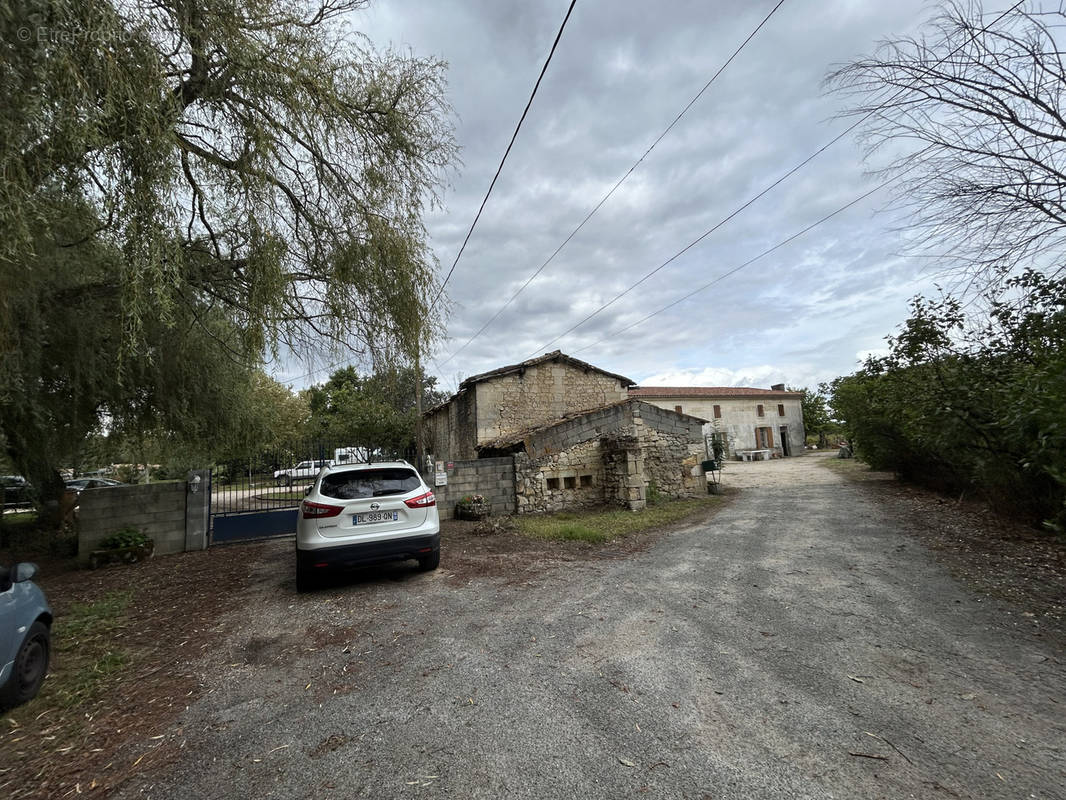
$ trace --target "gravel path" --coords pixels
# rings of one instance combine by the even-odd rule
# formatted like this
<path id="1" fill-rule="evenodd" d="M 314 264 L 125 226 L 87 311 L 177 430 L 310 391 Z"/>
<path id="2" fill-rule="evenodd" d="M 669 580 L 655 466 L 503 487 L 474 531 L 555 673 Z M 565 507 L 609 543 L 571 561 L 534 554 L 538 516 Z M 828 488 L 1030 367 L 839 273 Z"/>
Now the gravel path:
<path id="1" fill-rule="evenodd" d="M 423 575 L 403 566 L 370 573 L 304 597 L 293 593 L 290 544 L 272 546 L 256 568 L 252 587 L 237 602 L 242 631 L 202 665 L 209 689 L 164 737 L 175 762 L 152 780 L 126 784 L 119 796 L 165 798 L 296 797 L 615 798 L 1066 798 L 1063 645 L 1002 624 L 1002 608 L 957 584 L 859 484 L 843 482 L 811 456 L 783 461 L 727 465 L 725 484 L 748 487 L 708 522 L 669 533 L 643 552 L 531 572 L 522 579 L 481 578 L 465 581 L 448 574 L 446 549 L 440 572 Z"/>

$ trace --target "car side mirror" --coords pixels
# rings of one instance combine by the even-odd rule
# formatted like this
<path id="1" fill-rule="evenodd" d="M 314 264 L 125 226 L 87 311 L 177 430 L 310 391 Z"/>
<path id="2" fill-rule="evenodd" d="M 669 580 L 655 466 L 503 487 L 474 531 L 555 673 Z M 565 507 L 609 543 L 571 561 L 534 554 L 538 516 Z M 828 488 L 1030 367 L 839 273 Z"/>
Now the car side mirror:
<path id="1" fill-rule="evenodd" d="M 12 575 L 12 580 L 16 583 L 28 581 L 32 580 L 38 574 L 38 569 L 36 565 L 29 562 L 22 562 L 15 565 Z"/>
<path id="2" fill-rule="evenodd" d="M 313 487 L 313 485 L 309 485 L 311 486 L 307 486 L 304 492 L 304 496 L 306 496 L 310 494 Z"/>

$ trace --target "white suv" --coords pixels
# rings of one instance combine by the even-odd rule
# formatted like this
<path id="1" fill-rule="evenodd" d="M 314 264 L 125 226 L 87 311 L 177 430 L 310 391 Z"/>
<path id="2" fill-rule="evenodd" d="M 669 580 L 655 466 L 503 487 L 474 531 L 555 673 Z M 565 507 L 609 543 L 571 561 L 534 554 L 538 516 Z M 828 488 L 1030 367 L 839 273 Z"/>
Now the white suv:
<path id="1" fill-rule="evenodd" d="M 439 518 L 434 495 L 411 464 L 403 461 L 328 467 L 323 470 L 309 490 L 299 509 L 296 534 L 297 588 L 301 592 L 312 588 L 317 577 L 330 569 L 406 559 L 417 559 L 421 570 L 437 569 L 440 558 Z"/>

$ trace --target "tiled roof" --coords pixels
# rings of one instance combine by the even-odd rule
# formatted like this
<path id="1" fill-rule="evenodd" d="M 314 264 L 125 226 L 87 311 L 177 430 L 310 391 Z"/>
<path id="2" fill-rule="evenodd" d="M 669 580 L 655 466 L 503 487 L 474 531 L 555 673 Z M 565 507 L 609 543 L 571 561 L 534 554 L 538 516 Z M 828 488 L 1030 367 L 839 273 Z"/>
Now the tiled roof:
<path id="1" fill-rule="evenodd" d="M 773 390 L 747 387 L 629 387 L 628 392 L 631 397 L 675 398 L 696 397 L 719 397 L 723 398 L 734 397 L 762 396 L 771 397 L 793 397 L 798 398 L 802 396 L 801 392 L 778 391 Z"/>

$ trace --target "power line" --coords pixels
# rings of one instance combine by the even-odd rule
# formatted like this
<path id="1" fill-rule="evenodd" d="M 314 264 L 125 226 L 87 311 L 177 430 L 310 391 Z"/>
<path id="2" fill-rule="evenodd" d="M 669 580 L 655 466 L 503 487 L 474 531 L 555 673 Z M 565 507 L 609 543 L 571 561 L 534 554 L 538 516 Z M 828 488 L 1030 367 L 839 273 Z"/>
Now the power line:
<path id="1" fill-rule="evenodd" d="M 455 269 L 476 226 L 498 179 L 509 154 L 516 140 L 521 127 L 531 107 L 533 101 L 558 45 L 564 29 L 578 0 L 571 0 L 570 4 L 533 89 L 499 165 L 476 215 L 446 276 L 428 309 L 427 316 L 432 313 Z M 349 363 L 346 358 L 330 365 L 306 372 L 302 378 L 307 379 Z"/>
<path id="2" fill-rule="evenodd" d="M 499 165 L 476 215 L 452 264 L 442 284 L 430 306 L 429 313 L 433 311 L 460 259 L 498 179 L 502 171 L 505 162 L 515 142 L 521 127 L 529 111 L 538 89 L 551 61 L 566 25 L 577 1 L 572 0 L 557 34 L 527 103 Z"/>
<path id="3" fill-rule="evenodd" d="M 780 0 L 712 76 L 643 153 L 603 197 L 598 202 L 552 253 L 525 281 L 480 329 L 476 332 L 460 347 L 441 363 L 446 363 L 454 358 L 482 334 L 541 273 L 629 177 L 684 116 L 777 11 L 786 0 Z"/>
<path id="4" fill-rule="evenodd" d="M 607 340 L 612 339 L 696 295 L 728 277 L 733 275 L 761 259 L 804 235 L 811 230 L 879 191 L 902 177 L 907 171 L 887 180 L 857 197 L 811 224 L 745 262 L 725 272 L 705 284 L 638 320 L 603 337 L 590 344 L 572 351 L 578 353 L 596 346 Z"/>
<path id="5" fill-rule="evenodd" d="M 664 262 L 565 331 L 531 353 L 531 358 L 547 350 L 550 346 L 590 320 L 647 280 L 736 216 L 741 212 L 807 164 L 850 132 L 854 130 L 876 113 L 876 109 L 869 112 L 787 172 L 747 201 Z M 987 27 L 991 27 L 1023 4 L 1026 0 L 1020 0 L 1001 14 Z M 938 64 L 949 58 L 966 45 L 960 45 L 936 61 Z M 902 95 L 904 90 L 900 89 L 893 99 Z"/>
<path id="6" fill-rule="evenodd" d="M 645 275 L 640 279 L 606 303 L 561 334 L 552 339 L 549 343 L 534 351 L 533 355 L 538 354 L 557 341 L 575 330 L 586 322 L 590 320 L 611 305 L 665 267 L 676 259 L 685 252 L 693 247 L 749 206 L 785 180 L 838 141 L 846 135 L 858 127 L 876 113 L 876 110 L 872 110 L 862 117 L 856 122 L 843 131 L 798 164 L 765 188 L 736 209 L 695 240 L 687 245 L 653 270 Z M 580 229 L 584 224 L 606 200 L 622 181 L 620 181 L 600 202 L 578 227 L 563 243 L 549 259 L 547 263 L 546 261 L 523 286 L 500 310 L 501 312 L 528 284 L 541 271 L 562 248 Z M 1019 0 L 1017 2 L 997 16 L 987 27 L 991 27 L 1004 18 L 1016 10 L 1016 9 L 1024 4 L 1025 0 Z M 438 365 L 434 360 L 435 365 L 437 365 L 439 370 L 442 365 L 446 363 L 468 345 L 478 335 L 495 319 L 499 316 L 499 311 L 480 331 L 458 350 Z M 553 45 L 551 53 L 553 54 L 562 32 L 562 27 L 565 27 L 566 22 L 570 15 L 576 0 L 572 3 L 567 13 L 566 17 Z M 748 38 L 744 43 L 745 45 L 755 34 L 776 10 L 782 4 L 783 0 L 780 1 L 770 13 Z M 669 130 L 683 115 L 699 96 L 698 93 L 695 99 L 690 103 L 667 129 L 659 138 L 661 139 Z M 704 286 L 692 293 L 694 294 L 710 285 L 737 271 L 747 265 L 747 263 L 725 275 L 721 276 L 711 283 Z M 935 63 L 938 64 L 949 58 L 964 46 L 960 45 L 946 55 L 938 59 Z M 776 247 L 771 249 L 771 251 L 804 233 L 811 228 L 825 220 L 821 220 L 798 234 L 786 240 Z M 852 204 L 858 202 L 865 197 L 877 191 L 885 185 L 891 182 L 891 179 L 883 184 L 858 198 Z M 450 277 L 462 252 L 462 247 L 458 256 L 457 254 L 456 260 L 448 274 L 448 278 L 445 279 L 445 285 Z M 622 180 L 629 176 L 628 175 L 643 159 L 652 148 L 650 148 L 645 154 L 627 173 Z M 640 324 L 648 318 L 662 312 L 676 303 L 664 308 L 652 315 L 633 324 Z M 715 77 L 729 64 L 728 60 L 714 77 Z M 322 371 L 321 369 L 307 374 L 309 376 Z M 472 224 L 471 229 L 466 238 L 468 240 L 472 231 L 474 226 Z M 482 204 L 482 209 L 488 198 L 488 193 Z M 542 78 L 547 66 L 547 61 L 541 75 Z M 830 217 L 843 210 L 842 208 L 830 215 Z M 581 348 L 578 352 L 587 349 L 592 345 Z M 902 89 L 896 94 L 896 98 L 902 94 Z M 440 291 L 434 301 L 434 306 L 440 295 Z M 677 302 L 682 301 L 692 295 L 688 295 Z M 618 332 L 619 333 L 629 329 L 627 327 Z M 768 253 L 764 253 L 756 258 L 760 258 Z M 659 139 L 651 146 L 653 147 L 658 143 Z M 463 248 L 465 248 L 466 241 L 464 239 Z M 537 86 L 539 86 L 540 80 L 538 77 Z M 491 193 L 492 187 L 490 184 L 489 192 Z M 444 285 L 442 283 L 441 292 L 443 291 Z M 550 53 L 548 60 L 550 62 L 551 55 Z M 737 54 L 734 53 L 730 60 Z M 526 109 L 528 111 L 529 105 L 528 103 Z M 514 137 L 512 137 L 512 145 L 514 141 Z M 506 160 L 506 152 L 503 159 Z M 495 177 L 492 184 L 495 185 Z M 478 218 L 481 213 L 479 209 Z M 525 112 L 522 118 L 525 119 Z M 503 162 L 501 160 L 501 170 Z M 535 86 L 534 93 L 537 91 Z M 500 174 L 498 169 L 497 176 Z M 476 225 L 477 217 L 474 222 Z M 532 96 L 529 101 L 532 102 Z M 522 124 L 520 120 L 519 127 Z M 517 128 L 515 134 L 517 137 Z M 510 145 L 507 150 L 510 151 Z M 715 79 L 712 77 L 711 82 Z M 739 50 L 743 48 L 743 44 Z M 711 84 L 708 81 L 708 86 Z M 701 90 L 701 95 L 703 90 Z"/>
<path id="7" fill-rule="evenodd" d="M 653 276 L 734 218 L 747 208 L 786 180 L 823 152 L 860 125 L 865 119 L 865 117 L 846 129 L 798 164 L 735 209 L 694 240 L 618 294 L 534 352 L 539 353 L 586 323 Z"/>

